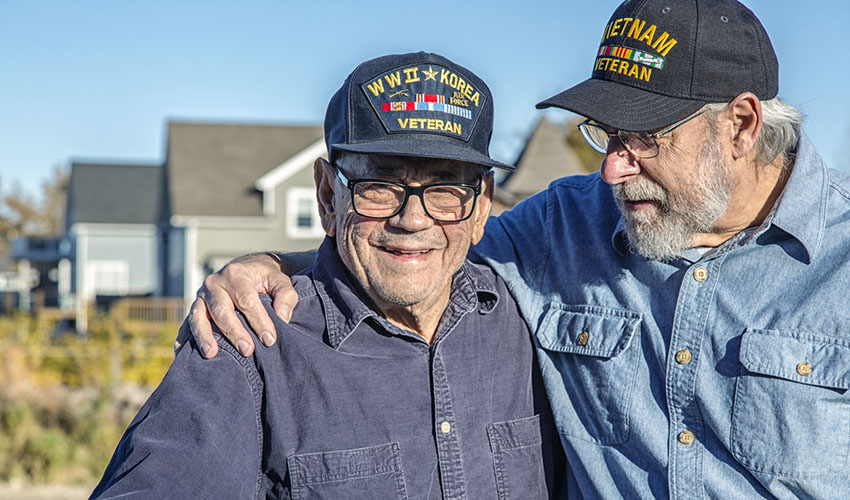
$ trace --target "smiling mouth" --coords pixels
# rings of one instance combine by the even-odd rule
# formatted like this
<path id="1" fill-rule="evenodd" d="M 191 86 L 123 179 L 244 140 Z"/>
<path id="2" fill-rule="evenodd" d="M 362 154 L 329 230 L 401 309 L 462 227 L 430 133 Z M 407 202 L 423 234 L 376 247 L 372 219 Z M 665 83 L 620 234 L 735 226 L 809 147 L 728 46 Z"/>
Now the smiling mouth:
<path id="1" fill-rule="evenodd" d="M 407 250 L 399 249 L 384 247 L 378 247 L 383 251 L 394 255 L 406 257 L 413 257 L 417 256 L 426 255 L 432 252 L 432 249 L 420 250 Z"/>

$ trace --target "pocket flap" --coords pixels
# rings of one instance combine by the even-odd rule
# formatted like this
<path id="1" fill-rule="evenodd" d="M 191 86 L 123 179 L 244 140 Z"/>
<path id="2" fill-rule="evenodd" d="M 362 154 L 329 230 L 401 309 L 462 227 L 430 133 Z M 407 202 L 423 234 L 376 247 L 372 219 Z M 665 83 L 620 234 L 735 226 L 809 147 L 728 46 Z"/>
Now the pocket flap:
<path id="1" fill-rule="evenodd" d="M 497 452 L 504 450 L 516 449 L 531 446 L 537 446 L 545 441 L 555 439 L 554 423 L 551 412 L 546 413 L 520 419 L 509 421 L 492 423 L 486 427 L 492 451 Z"/>
<path id="2" fill-rule="evenodd" d="M 537 334 L 537 338 L 541 347 L 551 351 L 572 353 L 607 358 L 615 357 L 626 349 L 639 326 L 641 321 L 641 314 L 633 311 L 586 305 L 570 305 L 559 303 L 552 303 L 543 320 Z"/>
<path id="3" fill-rule="evenodd" d="M 398 443 L 389 443 L 384 445 L 348 450 L 311 453 L 291 456 L 287 459 L 293 487 L 300 487 L 306 485 L 348 480 L 358 478 L 380 475 L 400 471 L 400 464 L 399 447 Z"/>
<path id="4" fill-rule="evenodd" d="M 850 343 L 841 341 L 837 339 L 790 330 L 770 330 L 746 329 L 741 340 L 740 363 L 751 372 L 785 379 L 807 384 L 836 389 L 850 389 Z"/>

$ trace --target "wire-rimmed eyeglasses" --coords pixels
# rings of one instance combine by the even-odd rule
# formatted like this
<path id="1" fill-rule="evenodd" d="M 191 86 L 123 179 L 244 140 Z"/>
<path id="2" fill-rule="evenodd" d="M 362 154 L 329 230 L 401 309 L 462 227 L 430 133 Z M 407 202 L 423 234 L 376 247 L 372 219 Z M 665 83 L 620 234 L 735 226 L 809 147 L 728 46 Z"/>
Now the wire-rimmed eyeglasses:
<path id="1" fill-rule="evenodd" d="M 584 138 L 593 149 L 603 154 L 607 153 L 610 138 L 616 136 L 627 150 L 636 157 L 645 159 L 656 157 L 659 153 L 659 147 L 657 140 L 677 128 L 707 111 L 704 109 L 659 131 L 653 133 L 645 132 L 628 132 L 620 130 L 613 131 L 589 119 L 582 122 L 577 125 Z"/>
<path id="2" fill-rule="evenodd" d="M 418 196 L 422 202 L 426 214 L 438 222 L 458 222 L 468 219 L 472 214 L 477 198 L 481 191 L 481 179 L 478 184 L 448 183 L 438 183 L 420 186 L 410 186 L 400 183 L 374 179 L 348 179 L 339 167 L 335 166 L 338 178 L 350 190 L 355 213 L 364 217 L 379 219 L 391 218 L 403 210 L 412 194 Z"/>

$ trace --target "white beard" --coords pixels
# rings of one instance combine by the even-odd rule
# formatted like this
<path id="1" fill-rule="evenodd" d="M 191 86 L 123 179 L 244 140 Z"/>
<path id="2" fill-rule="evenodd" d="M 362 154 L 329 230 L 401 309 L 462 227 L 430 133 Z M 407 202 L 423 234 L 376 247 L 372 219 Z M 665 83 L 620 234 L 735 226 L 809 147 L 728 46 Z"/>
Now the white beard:
<path id="1" fill-rule="evenodd" d="M 708 233 L 713 230 L 717 221 L 727 209 L 733 185 L 732 179 L 723 161 L 722 153 L 714 137 L 707 137 L 701 146 L 698 158 L 699 163 L 694 181 L 689 185 L 685 185 L 680 192 L 672 194 L 658 183 L 646 177 L 638 177 L 633 180 L 612 186 L 614 196 L 625 222 L 625 230 L 630 246 L 641 255 L 651 260 L 670 261 L 680 256 L 683 251 L 690 247 L 693 236 L 699 233 Z M 656 202 L 657 206 L 650 210 L 630 211 L 624 208 L 624 201 L 633 201 L 650 200 Z"/>

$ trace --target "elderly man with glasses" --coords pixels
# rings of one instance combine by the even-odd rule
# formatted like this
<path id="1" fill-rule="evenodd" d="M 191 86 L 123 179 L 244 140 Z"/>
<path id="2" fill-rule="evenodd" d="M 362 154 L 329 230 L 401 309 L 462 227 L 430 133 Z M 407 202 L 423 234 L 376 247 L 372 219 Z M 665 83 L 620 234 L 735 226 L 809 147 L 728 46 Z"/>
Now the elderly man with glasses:
<path id="1" fill-rule="evenodd" d="M 396 499 L 562 499 L 565 459 L 550 413 L 530 333 L 503 281 L 488 267 L 465 260 L 470 245 L 481 239 L 494 187 L 490 167 L 513 169 L 488 157 L 494 106 L 487 85 L 470 71 L 436 54 L 419 53 L 379 57 L 358 66 L 331 100 L 324 120 L 328 159 L 318 158 L 314 165 L 320 216 L 327 236 L 312 267 L 292 281 L 301 301 L 289 324 L 277 322 L 278 349 L 262 349 L 246 359 L 223 340 L 217 347 L 226 352 L 206 362 L 197 343 L 182 349 L 161 384 L 129 426 L 93 498 L 187 498 Z M 452 82 L 460 81 L 476 97 L 463 104 L 438 105 L 453 95 Z M 392 82 L 408 91 L 400 98 L 390 94 Z M 406 126 L 420 119 L 424 126 L 411 129 Z"/>
<path id="2" fill-rule="evenodd" d="M 473 250 L 505 279 L 536 339 L 546 388 L 569 464 L 568 486 L 571 498 L 778 498 L 850 498 L 850 306 L 850 180 L 825 166 L 801 128 L 802 114 L 778 98 L 778 62 L 766 31 L 753 13 L 735 0 L 624 0 L 606 24 L 590 78 L 537 105 L 565 108 L 589 119 L 579 126 L 588 142 L 605 156 L 598 174 L 565 178 L 487 224 L 486 237 Z M 242 296 L 251 291 L 232 279 L 247 270 L 282 291 L 285 283 L 274 260 L 255 256 L 206 281 L 191 322 L 196 336 L 208 336 L 204 303 L 226 312 L 230 293 Z M 258 309 L 246 307 L 252 325 L 270 321 Z M 243 330 L 229 330 L 235 340 L 247 335 Z M 291 297 L 280 291 L 281 304 L 291 304 Z M 226 314 L 213 319 L 226 324 Z"/>

